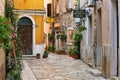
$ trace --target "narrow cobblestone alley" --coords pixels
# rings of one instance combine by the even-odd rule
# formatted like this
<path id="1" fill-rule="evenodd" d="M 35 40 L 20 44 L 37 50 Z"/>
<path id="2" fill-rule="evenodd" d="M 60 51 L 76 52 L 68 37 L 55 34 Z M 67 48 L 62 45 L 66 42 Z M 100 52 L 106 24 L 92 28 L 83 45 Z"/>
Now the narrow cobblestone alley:
<path id="1" fill-rule="evenodd" d="M 63 55 L 49 54 L 49 57 L 45 59 L 42 59 L 44 58 L 38 60 L 34 58 L 28 58 L 23 61 L 24 63 L 24 68 L 22 74 L 23 74 L 22 78 L 23 76 L 23 80 L 107 80 L 101 77 L 96 77 L 90 74 L 90 70 L 91 68 L 85 64 L 85 63 L 80 60 L 75 60 L 71 58 L 67 55 Z"/>

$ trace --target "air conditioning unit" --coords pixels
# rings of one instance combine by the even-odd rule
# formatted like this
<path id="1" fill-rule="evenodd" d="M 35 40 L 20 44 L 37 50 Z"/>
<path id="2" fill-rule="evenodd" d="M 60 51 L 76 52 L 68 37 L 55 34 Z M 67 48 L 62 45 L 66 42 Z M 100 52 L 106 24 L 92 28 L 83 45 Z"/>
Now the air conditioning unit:
<path id="1" fill-rule="evenodd" d="M 87 4 L 88 6 L 89 7 L 93 7 L 95 4 L 95 0 L 88 0 Z"/>

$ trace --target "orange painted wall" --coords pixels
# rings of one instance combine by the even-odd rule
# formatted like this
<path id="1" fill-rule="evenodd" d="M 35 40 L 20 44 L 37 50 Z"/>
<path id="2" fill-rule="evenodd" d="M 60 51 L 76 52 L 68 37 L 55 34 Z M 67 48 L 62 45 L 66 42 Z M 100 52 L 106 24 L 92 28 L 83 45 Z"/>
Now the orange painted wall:
<path id="1" fill-rule="evenodd" d="M 36 9 L 44 10 L 44 0 L 14 0 L 14 5 L 15 9 L 27 10 L 32 9 L 34 9 L 32 10 Z"/>
<path id="2" fill-rule="evenodd" d="M 44 43 L 44 17 L 42 16 L 32 16 L 35 21 L 37 26 L 38 26 L 36 29 L 36 42 L 35 40 L 36 44 L 40 44 Z"/>
<path id="3" fill-rule="evenodd" d="M 14 2 L 14 8 L 18 10 L 44 10 L 44 0 L 13 0 Z M 38 15 L 34 16 L 36 15 L 31 15 L 33 18 L 37 26 L 38 25 L 37 29 L 36 27 L 35 30 L 35 41 L 36 39 L 35 43 L 37 44 L 41 44 L 44 43 L 44 16 L 39 16 L 41 15 L 37 16 Z"/>

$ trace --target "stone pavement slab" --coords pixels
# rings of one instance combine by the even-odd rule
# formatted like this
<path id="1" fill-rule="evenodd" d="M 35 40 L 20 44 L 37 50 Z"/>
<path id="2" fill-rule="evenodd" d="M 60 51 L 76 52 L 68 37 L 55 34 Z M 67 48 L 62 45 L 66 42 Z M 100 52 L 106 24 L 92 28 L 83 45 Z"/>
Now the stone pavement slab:
<path id="1" fill-rule="evenodd" d="M 29 71 L 26 71 L 22 70 L 25 72 L 23 72 L 24 76 L 28 75 L 27 72 L 29 72 L 31 68 L 31 75 L 35 75 L 34 76 L 35 79 L 31 79 L 32 80 L 108 80 L 102 77 L 97 77 L 91 74 L 90 74 L 89 70 L 90 72 L 91 68 L 83 62 L 80 60 L 75 60 L 67 55 L 61 55 L 53 54 L 49 54 L 48 58 L 44 59 L 43 58 L 41 59 L 35 60 L 37 59 L 24 60 L 27 62 L 24 62 L 26 67 L 26 68 L 30 67 L 28 68 L 30 69 L 24 69 Z M 23 77 L 27 79 L 23 79 L 25 80 L 30 80 L 30 76 L 27 77 Z"/>
<path id="2" fill-rule="evenodd" d="M 22 79 L 25 80 L 37 80 L 32 71 L 28 65 L 25 60 L 23 61 L 24 67 L 24 68 L 22 72 Z"/>

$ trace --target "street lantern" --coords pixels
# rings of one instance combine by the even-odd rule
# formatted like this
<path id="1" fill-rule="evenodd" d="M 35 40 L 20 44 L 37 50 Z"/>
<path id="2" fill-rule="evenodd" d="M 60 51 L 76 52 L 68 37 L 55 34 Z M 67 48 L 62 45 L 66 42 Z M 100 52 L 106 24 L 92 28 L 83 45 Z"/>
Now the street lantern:
<path id="1" fill-rule="evenodd" d="M 75 7 L 75 9 L 78 9 L 79 11 L 80 7 L 80 0 L 74 0 L 73 3 Z"/>
<path id="2" fill-rule="evenodd" d="M 78 6 L 78 0 L 74 0 L 73 2 L 74 6 Z"/>

